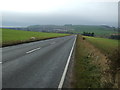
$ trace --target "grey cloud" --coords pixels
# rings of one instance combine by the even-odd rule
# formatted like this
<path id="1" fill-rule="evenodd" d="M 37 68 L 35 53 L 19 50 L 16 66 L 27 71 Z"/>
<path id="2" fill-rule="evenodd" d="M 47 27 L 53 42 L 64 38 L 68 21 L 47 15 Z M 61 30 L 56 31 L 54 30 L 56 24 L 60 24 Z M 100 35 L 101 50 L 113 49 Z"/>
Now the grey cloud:
<path id="1" fill-rule="evenodd" d="M 59 25 L 68 24 L 88 24 L 93 25 L 106 24 L 111 26 L 117 26 L 117 19 L 118 11 L 117 13 L 118 6 L 117 8 L 117 3 L 113 2 L 103 2 L 101 3 L 97 3 L 99 4 L 94 3 L 86 4 L 86 6 L 81 7 L 80 8 L 78 3 L 78 6 L 71 8 L 73 9 L 67 8 L 62 8 L 59 10 L 55 12 L 49 13 L 38 13 L 40 12 L 32 13 L 25 13 L 9 12 L 4 12 L 2 13 L 3 17 L 3 22 L 2 20 L 3 26 L 24 26 L 40 24 L 61 24 Z"/>

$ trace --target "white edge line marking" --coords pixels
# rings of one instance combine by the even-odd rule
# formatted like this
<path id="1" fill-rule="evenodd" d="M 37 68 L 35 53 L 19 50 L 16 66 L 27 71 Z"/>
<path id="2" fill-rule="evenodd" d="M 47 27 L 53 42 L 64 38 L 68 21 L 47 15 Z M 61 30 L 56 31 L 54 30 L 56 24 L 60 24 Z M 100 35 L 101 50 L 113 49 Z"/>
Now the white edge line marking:
<path id="1" fill-rule="evenodd" d="M 41 48 L 38 48 L 31 50 L 25 53 L 27 53 L 27 54 L 35 51 L 40 49 Z"/>
<path id="2" fill-rule="evenodd" d="M 76 37 L 75 38 L 69 57 L 68 57 L 68 60 L 65 67 L 61 80 L 60 80 L 60 83 L 59 83 L 58 90 L 61 90 L 65 79 L 65 77 L 67 72 L 68 66 L 69 66 L 69 63 L 71 58 L 74 47 L 76 41 Z M 76 35 L 75 35 L 76 36 Z"/>

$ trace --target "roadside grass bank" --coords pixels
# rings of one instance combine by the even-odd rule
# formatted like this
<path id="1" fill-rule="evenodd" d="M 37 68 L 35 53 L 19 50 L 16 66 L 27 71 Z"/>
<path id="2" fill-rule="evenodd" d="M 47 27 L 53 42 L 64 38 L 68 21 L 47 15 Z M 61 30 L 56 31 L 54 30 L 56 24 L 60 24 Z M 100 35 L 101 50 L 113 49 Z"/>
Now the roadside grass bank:
<path id="1" fill-rule="evenodd" d="M 18 30 L 6 29 L 0 29 L 0 32 L 2 32 L 2 42 L 0 42 L 0 43 L 2 46 L 2 47 L 11 45 L 15 45 L 18 44 L 31 42 L 36 41 L 48 39 L 59 37 L 61 37 L 69 35 L 69 34 L 54 33 L 47 33 L 39 32 L 25 31 Z"/>
<path id="2" fill-rule="evenodd" d="M 104 63 L 100 64 L 102 65 L 102 72 L 101 76 L 102 74 L 101 80 L 103 81 L 104 79 L 104 82 L 102 82 L 103 87 L 106 88 L 120 88 L 120 59 L 119 55 L 120 57 L 120 52 L 119 43 L 120 41 L 119 40 L 115 40 L 102 38 L 86 37 L 83 36 L 85 40 L 91 44 L 96 48 L 102 53 L 105 55 L 106 59 L 105 58 Z M 103 61 L 101 60 L 100 60 L 101 62 Z"/>
<path id="3" fill-rule="evenodd" d="M 99 56 L 93 54 L 97 51 L 96 50 L 92 45 L 88 43 L 84 40 L 83 41 L 82 36 L 78 35 L 76 41 L 75 56 L 74 71 L 74 75 L 73 79 L 74 77 L 73 82 L 74 82 L 73 85 L 74 88 L 101 88 L 101 70 L 99 64 L 97 62 L 98 59 L 96 58 Z M 103 56 L 102 58 L 104 58 Z"/>
<path id="4" fill-rule="evenodd" d="M 101 38 L 92 37 L 84 36 L 86 39 L 88 41 L 95 46 L 95 47 L 100 49 L 102 53 L 106 54 L 110 54 L 111 53 L 116 49 L 118 49 L 118 45 L 120 41 L 120 40 L 115 40 L 111 39 Z"/>

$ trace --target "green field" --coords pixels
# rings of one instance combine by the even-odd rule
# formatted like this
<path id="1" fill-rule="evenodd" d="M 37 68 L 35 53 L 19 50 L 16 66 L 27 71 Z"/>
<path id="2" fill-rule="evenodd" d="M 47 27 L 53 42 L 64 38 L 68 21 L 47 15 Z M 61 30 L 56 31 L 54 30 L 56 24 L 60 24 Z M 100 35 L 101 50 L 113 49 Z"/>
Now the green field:
<path id="1" fill-rule="evenodd" d="M 67 30 L 67 32 L 76 33 L 81 33 L 82 34 L 84 32 L 91 32 L 89 33 L 94 32 L 95 34 L 95 36 L 104 37 L 110 37 L 111 34 L 118 33 L 118 32 L 117 28 L 104 25 L 66 25 L 62 26 L 54 25 L 43 25 L 45 26 L 41 25 L 34 25 L 26 27 L 29 29 L 27 30 L 35 31 L 33 30 L 39 31 L 39 29 L 41 29 L 45 28 L 45 30 L 51 30 L 52 31 L 53 29 L 53 32 L 55 28 L 56 29 Z"/>
<path id="2" fill-rule="evenodd" d="M 104 38 L 100 38 L 92 37 L 84 36 L 86 39 L 96 47 L 100 49 L 103 53 L 111 53 L 114 49 L 118 48 L 118 46 L 119 40 L 108 39 Z"/>
<path id="3" fill-rule="evenodd" d="M 70 31 L 76 33 L 90 32 L 94 32 L 96 36 L 107 37 L 114 33 L 117 33 L 117 31 L 116 31 L 112 28 L 103 26 L 99 26 L 87 25 L 75 25 L 70 28 L 75 29 Z"/>
<path id="4" fill-rule="evenodd" d="M 64 36 L 69 34 L 52 33 L 47 33 L 39 32 L 25 31 L 16 30 L 8 29 L 0 29 L 0 33 L 2 30 L 2 45 L 7 45 L 20 43 L 25 42 L 34 41 L 30 38 L 32 37 L 36 37 L 35 38 L 34 40 L 38 40 L 50 38 Z"/>

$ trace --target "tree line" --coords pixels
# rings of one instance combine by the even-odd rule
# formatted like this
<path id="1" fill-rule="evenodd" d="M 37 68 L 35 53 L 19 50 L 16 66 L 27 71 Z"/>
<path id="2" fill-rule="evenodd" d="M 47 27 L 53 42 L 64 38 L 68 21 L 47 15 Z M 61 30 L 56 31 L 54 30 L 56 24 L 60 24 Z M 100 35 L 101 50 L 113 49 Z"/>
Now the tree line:
<path id="1" fill-rule="evenodd" d="M 94 32 L 90 33 L 91 32 L 83 32 L 82 36 L 83 35 L 86 36 L 90 36 L 94 37 Z"/>

